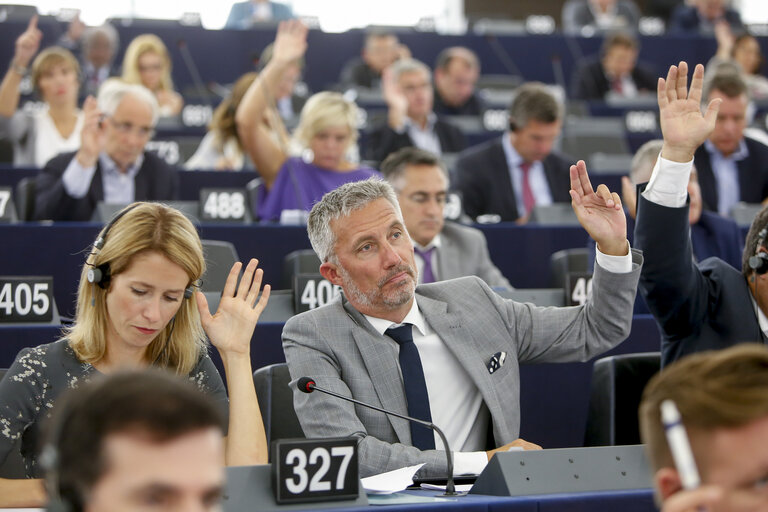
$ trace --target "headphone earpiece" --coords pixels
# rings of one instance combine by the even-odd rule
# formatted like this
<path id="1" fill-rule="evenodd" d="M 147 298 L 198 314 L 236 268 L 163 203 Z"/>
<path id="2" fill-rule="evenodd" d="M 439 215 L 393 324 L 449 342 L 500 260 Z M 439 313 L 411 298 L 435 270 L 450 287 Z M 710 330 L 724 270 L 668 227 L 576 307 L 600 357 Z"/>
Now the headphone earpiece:
<path id="1" fill-rule="evenodd" d="M 757 275 L 765 274 L 768 270 L 768 253 L 761 251 L 766 238 L 768 235 L 768 228 L 763 228 L 758 234 L 758 239 L 755 250 L 755 254 L 749 257 L 748 262 L 749 268 Z"/>
<path id="2" fill-rule="evenodd" d="M 510 116 L 509 119 L 509 130 L 513 132 L 517 130 L 517 125 L 515 121 L 514 117 Z"/>
<path id="3" fill-rule="evenodd" d="M 103 289 L 108 289 L 111 279 L 110 263 L 104 263 L 88 270 L 87 277 L 88 282 L 92 284 L 98 284 L 99 287 Z"/>
<path id="4" fill-rule="evenodd" d="M 192 284 L 191 286 L 187 287 L 184 292 L 184 299 L 188 299 L 194 296 L 195 288 Z"/>

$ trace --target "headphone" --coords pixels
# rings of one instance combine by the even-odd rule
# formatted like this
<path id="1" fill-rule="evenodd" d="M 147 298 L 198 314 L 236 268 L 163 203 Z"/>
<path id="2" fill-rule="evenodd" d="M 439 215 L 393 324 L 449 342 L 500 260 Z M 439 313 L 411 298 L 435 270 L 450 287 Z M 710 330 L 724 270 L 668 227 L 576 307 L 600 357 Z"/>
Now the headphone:
<path id="1" fill-rule="evenodd" d="M 93 285 L 97 285 L 103 289 L 108 289 L 111 281 L 111 271 L 109 262 L 105 262 L 97 266 L 87 262 L 92 268 L 88 270 L 86 277 L 87 281 Z M 107 236 L 109 232 L 119 219 L 138 206 L 142 203 L 136 203 L 119 212 L 111 220 L 102 231 L 99 236 L 93 244 L 92 255 L 94 255 L 101 251 L 106 241 Z M 184 299 L 190 299 L 194 294 L 195 289 L 192 284 L 184 290 Z"/>
<path id="2" fill-rule="evenodd" d="M 755 254 L 749 257 L 748 262 L 749 268 L 753 270 L 758 275 L 765 274 L 768 270 L 768 253 L 760 250 L 763 247 L 766 237 L 768 237 L 768 227 L 764 227 L 758 234 L 758 239 L 755 250 Z"/>

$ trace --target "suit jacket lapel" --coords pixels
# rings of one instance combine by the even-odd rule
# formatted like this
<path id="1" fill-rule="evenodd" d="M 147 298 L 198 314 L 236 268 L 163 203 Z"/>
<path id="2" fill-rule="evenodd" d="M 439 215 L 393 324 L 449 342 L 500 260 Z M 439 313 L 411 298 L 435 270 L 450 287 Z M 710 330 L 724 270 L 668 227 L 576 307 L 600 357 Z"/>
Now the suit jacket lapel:
<path id="1" fill-rule="evenodd" d="M 352 329 L 352 337 L 359 350 L 373 386 L 379 399 L 382 408 L 404 415 L 408 414 L 403 385 L 399 370 L 398 355 L 397 350 L 377 333 L 363 315 L 343 299 L 343 306 L 349 315 L 359 328 Z M 411 438 L 409 422 L 386 415 L 400 442 L 410 443 Z"/>
<path id="2" fill-rule="evenodd" d="M 518 211 L 516 203 L 515 194 L 511 179 L 509 166 L 503 148 L 501 138 L 497 142 L 493 147 L 491 168 L 499 170 L 494 172 L 497 176 L 500 193 L 504 208 L 508 212 L 508 216 L 513 219 L 518 218 Z M 504 210 L 500 214 L 504 217 Z M 502 137 L 508 136 L 505 133 Z"/>
<path id="3" fill-rule="evenodd" d="M 96 168 L 88 193 L 92 201 L 94 206 L 99 202 L 104 200 L 104 187 L 102 173 L 103 172 L 102 168 L 101 163 L 97 161 Z"/>
<path id="4" fill-rule="evenodd" d="M 446 303 L 422 296 L 417 293 L 417 302 L 427 321 L 453 354 L 460 362 L 482 394 L 485 403 L 489 410 L 500 410 L 501 406 L 495 387 L 484 361 L 485 354 L 478 353 L 477 347 L 480 345 L 475 338 L 462 312 L 456 311 L 449 312 Z"/>
<path id="5" fill-rule="evenodd" d="M 147 156 L 145 152 L 143 162 L 134 179 L 134 201 L 144 200 L 156 197 L 156 194 L 149 194 L 150 181 L 149 173 L 145 170 L 147 163 Z"/>

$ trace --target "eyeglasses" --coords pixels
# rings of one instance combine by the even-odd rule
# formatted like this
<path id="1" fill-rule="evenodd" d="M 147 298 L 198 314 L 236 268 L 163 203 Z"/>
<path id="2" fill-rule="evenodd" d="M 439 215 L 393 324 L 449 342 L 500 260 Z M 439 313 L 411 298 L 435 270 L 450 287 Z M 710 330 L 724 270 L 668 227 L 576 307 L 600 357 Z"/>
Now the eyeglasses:
<path id="1" fill-rule="evenodd" d="M 154 128 L 146 126 L 135 126 L 133 123 L 125 121 L 117 121 L 111 118 L 108 118 L 116 131 L 122 135 L 127 135 L 133 133 L 142 138 L 151 138 L 155 133 Z"/>

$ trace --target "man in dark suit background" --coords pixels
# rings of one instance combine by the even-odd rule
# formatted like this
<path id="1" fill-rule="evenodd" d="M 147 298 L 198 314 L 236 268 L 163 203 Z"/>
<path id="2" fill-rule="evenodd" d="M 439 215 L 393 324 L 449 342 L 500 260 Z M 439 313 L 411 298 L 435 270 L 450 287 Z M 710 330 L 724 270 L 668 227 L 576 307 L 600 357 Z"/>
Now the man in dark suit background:
<path id="1" fill-rule="evenodd" d="M 415 146 L 439 155 L 458 152 L 466 148 L 466 141 L 462 132 L 456 127 L 438 117 L 433 111 L 434 99 L 430 69 L 423 63 L 414 59 L 400 59 L 386 70 L 383 85 L 383 92 L 388 108 L 386 122 L 373 129 L 370 134 L 367 145 L 367 159 L 379 162 L 395 151 L 404 147 Z"/>
<path id="2" fill-rule="evenodd" d="M 395 189 L 405 224 L 414 245 L 419 284 L 475 275 L 492 287 L 512 288 L 509 282 L 491 260 L 485 237 L 482 232 L 474 228 L 445 220 L 444 211 L 449 185 L 449 177 L 444 165 L 437 156 L 426 151 L 411 147 L 401 149 L 387 157 L 380 167 L 382 175 Z"/>
<path id="3" fill-rule="evenodd" d="M 760 203 L 768 197 L 768 146 L 743 135 L 747 124 L 747 109 L 749 101 L 747 85 L 741 76 L 733 72 L 723 71 L 715 74 L 705 86 L 705 100 L 721 99 L 721 105 L 714 129 L 706 141 L 695 150 L 695 159 L 700 181 L 705 209 L 716 211 L 724 216 L 729 216 L 734 206 L 739 202 Z"/>
<path id="4" fill-rule="evenodd" d="M 638 196 L 635 247 L 643 251 L 645 262 L 640 281 L 640 290 L 660 328 L 662 336 L 662 364 L 668 364 L 688 354 L 699 351 L 726 348 L 741 342 L 766 341 L 768 293 L 768 209 L 763 209 L 755 218 L 748 232 L 740 272 L 718 258 L 710 258 L 696 264 L 692 258 L 686 189 L 696 149 L 713 131 L 723 99 L 715 98 L 708 104 L 705 117 L 701 113 L 700 101 L 702 94 L 703 66 L 698 65 L 694 74 L 689 95 L 678 97 L 678 91 L 685 89 L 688 65 L 683 62 L 679 67 L 673 66 L 659 92 L 661 126 L 665 141 L 649 184 Z"/>
<path id="5" fill-rule="evenodd" d="M 154 95 L 141 85 L 130 85 L 116 80 L 105 83 L 101 89 L 98 101 L 89 96 L 83 107 L 85 117 L 81 137 L 81 146 L 77 152 L 58 155 L 49 161 L 36 179 L 35 219 L 48 219 L 60 221 L 89 221 L 99 200 L 117 204 L 127 204 L 135 201 L 172 200 L 177 197 L 178 177 L 175 170 L 153 153 L 145 152 L 145 146 L 152 136 L 158 117 L 158 107 Z"/>
<path id="6" fill-rule="evenodd" d="M 654 91 L 656 84 L 656 75 L 636 64 L 639 50 L 637 41 L 631 34 L 619 32 L 606 37 L 602 46 L 599 59 L 588 59 L 580 65 L 572 82 L 573 86 L 572 97 L 577 99 L 600 100 L 605 99 L 608 95 L 620 97 L 632 98 L 643 92 Z"/>
<path id="7" fill-rule="evenodd" d="M 729 25 L 732 32 L 743 32 L 745 28 L 738 12 L 727 5 L 728 0 L 696 0 L 676 6 L 669 21 L 669 33 L 680 33 L 712 35 L 716 24 L 725 23 Z"/>
<path id="8" fill-rule="evenodd" d="M 562 123 L 562 110 L 556 99 L 544 84 L 531 82 L 519 87 L 509 109 L 510 131 L 498 138 L 468 149 L 460 154 L 456 164 L 458 179 L 457 189 L 462 193 L 465 212 L 474 219 L 482 215 L 493 215 L 494 220 L 526 222 L 533 206 L 570 201 L 569 191 L 569 159 L 553 151 L 554 142 L 560 134 Z"/>
<path id="9" fill-rule="evenodd" d="M 346 87 L 362 87 L 370 89 L 377 89 L 381 88 L 382 72 L 399 58 L 399 50 L 400 44 L 397 35 L 393 33 L 374 29 L 366 34 L 364 45 L 360 56 L 347 62 L 342 70 L 340 80 L 341 84 Z"/>
<path id="10" fill-rule="evenodd" d="M 439 115 L 474 116 L 480 116 L 484 108 L 483 103 L 478 95 L 475 87 L 480 74 L 480 62 L 476 54 L 468 48 L 456 46 L 444 49 L 437 57 L 434 74 L 435 89 L 434 100 L 434 111 Z"/>

